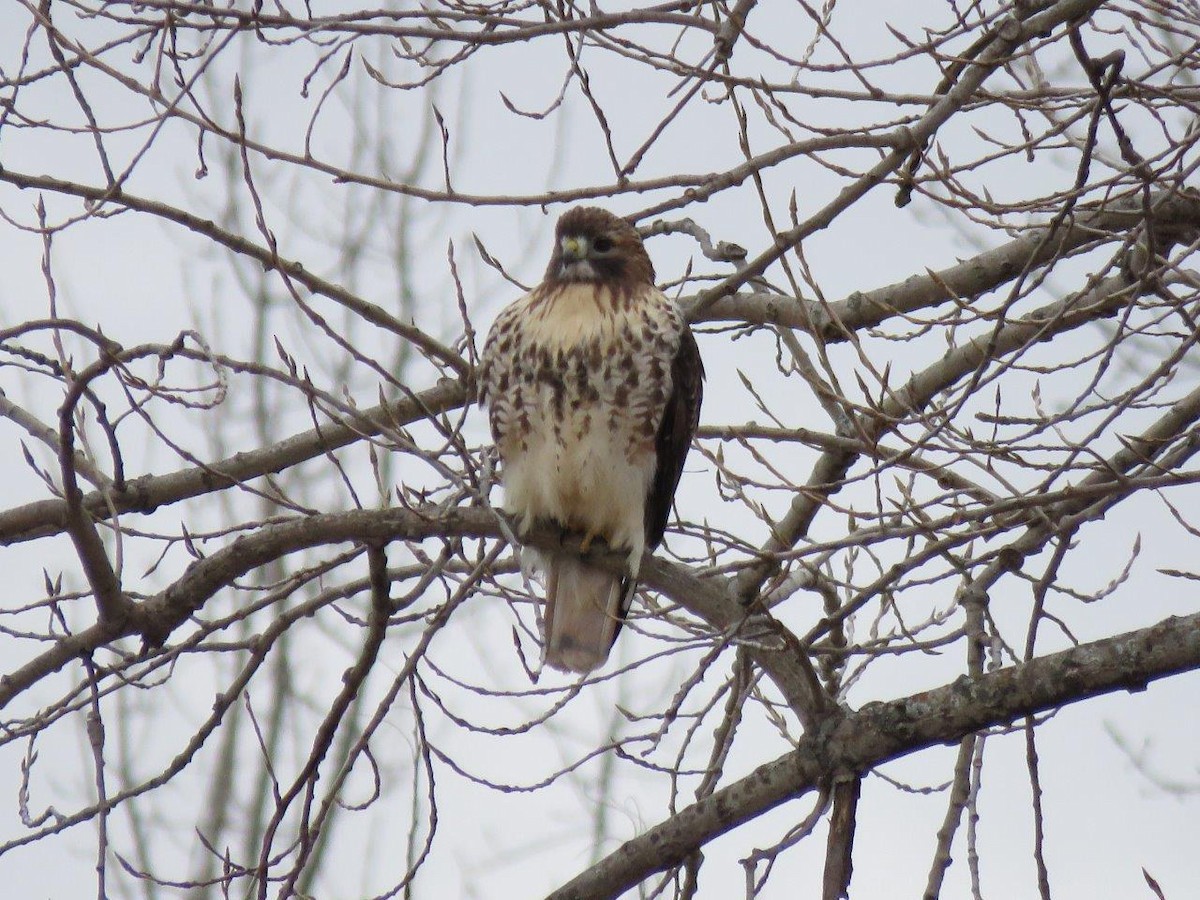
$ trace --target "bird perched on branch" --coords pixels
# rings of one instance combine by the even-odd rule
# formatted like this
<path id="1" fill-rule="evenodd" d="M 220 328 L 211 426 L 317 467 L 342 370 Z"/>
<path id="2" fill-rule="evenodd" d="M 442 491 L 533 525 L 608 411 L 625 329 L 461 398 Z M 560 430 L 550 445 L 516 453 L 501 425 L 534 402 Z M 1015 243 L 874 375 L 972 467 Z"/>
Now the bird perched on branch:
<path id="1" fill-rule="evenodd" d="M 653 265 L 634 226 L 599 207 L 577 207 L 564 214 L 557 223 L 554 251 L 542 284 L 501 311 L 488 336 L 481 360 L 480 393 L 501 460 L 506 509 L 522 534 L 541 524 L 579 535 L 584 554 L 596 539 L 627 555 L 623 573 L 614 573 L 564 549 L 547 552 L 527 551 L 545 575 L 544 662 L 562 671 L 588 672 L 605 662 L 633 597 L 642 553 L 661 543 L 672 501 L 700 415 L 703 369 L 696 342 L 679 308 L 655 286 Z"/>

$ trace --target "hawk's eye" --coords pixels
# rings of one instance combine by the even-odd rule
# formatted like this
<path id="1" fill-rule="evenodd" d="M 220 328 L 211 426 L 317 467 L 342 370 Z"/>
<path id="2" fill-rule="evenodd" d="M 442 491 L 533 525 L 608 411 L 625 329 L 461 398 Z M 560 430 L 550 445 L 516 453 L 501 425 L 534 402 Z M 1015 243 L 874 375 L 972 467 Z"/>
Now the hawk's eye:
<path id="1" fill-rule="evenodd" d="M 613 249 L 613 243 L 612 239 L 606 236 L 599 236 L 593 241 L 593 249 L 600 253 L 606 253 Z"/>

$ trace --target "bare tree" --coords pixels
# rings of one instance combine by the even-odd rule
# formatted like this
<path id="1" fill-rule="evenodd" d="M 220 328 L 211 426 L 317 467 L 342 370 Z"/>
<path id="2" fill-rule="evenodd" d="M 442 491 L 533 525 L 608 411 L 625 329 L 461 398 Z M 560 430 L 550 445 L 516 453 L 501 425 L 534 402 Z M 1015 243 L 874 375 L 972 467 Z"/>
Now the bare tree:
<path id="1" fill-rule="evenodd" d="M 515 859 L 525 890 L 568 897 L 729 895 L 733 883 L 755 897 L 798 877 L 831 900 L 899 876 L 872 841 L 876 787 L 936 808 L 938 824 L 920 832 L 924 897 L 986 888 L 981 860 L 1008 852 L 980 835 L 980 797 L 1005 797 L 1021 809 L 1030 833 L 1023 890 L 1049 898 L 1056 877 L 1046 851 L 1071 809 L 1047 815 L 1044 737 L 1062 707 L 1200 669 L 1200 618 L 1192 598 L 1200 381 L 1196 364 L 1200 195 L 1195 190 L 1200 10 L 1195 4 L 1077 0 L 904 4 L 885 14 L 825 3 L 669 2 L 630 12 L 568 2 L 393 4 L 370 10 L 295 2 L 20 0 L 0 13 L 0 198 L 8 270 L 0 289 L 0 410 L 7 479 L 0 531 L 13 581 L 0 608 L 0 763 L 11 792 L 0 856 L 29 862 L 85 840 L 97 896 L 496 896 L 497 870 Z M 639 225 L 663 282 L 696 325 L 709 374 L 708 401 L 664 549 L 642 564 L 645 585 L 610 665 L 580 681 L 539 670 L 538 591 L 520 573 L 511 529 L 494 503 L 495 460 L 472 398 L 479 337 L 499 306 L 537 278 L 548 253 L 547 211 L 602 203 Z M 996 742 L 1021 748 L 1023 786 L 994 761 Z M 451 888 L 438 862 L 474 844 Z M 475 820 L 505 823 L 489 838 Z"/>

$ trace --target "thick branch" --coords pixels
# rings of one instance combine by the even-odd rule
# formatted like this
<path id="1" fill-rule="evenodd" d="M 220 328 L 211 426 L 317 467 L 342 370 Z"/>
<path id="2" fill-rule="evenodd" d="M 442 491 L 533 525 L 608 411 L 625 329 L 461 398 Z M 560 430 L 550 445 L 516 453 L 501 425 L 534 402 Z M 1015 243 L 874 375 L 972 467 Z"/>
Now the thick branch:
<path id="1" fill-rule="evenodd" d="M 270 446 L 243 453 L 206 465 L 184 469 L 163 476 L 146 476 L 128 481 L 123 491 L 92 492 L 83 497 L 83 507 L 94 520 L 103 520 L 113 512 L 151 512 L 162 506 L 234 486 L 264 475 L 278 472 L 392 427 L 399 427 L 460 406 L 466 401 L 466 391 L 460 383 L 447 380 L 424 392 L 365 410 L 352 424 L 333 423 L 303 432 Z M 35 502 L 0 513 L 0 546 L 22 542 L 62 532 L 66 528 L 67 505 L 64 500 L 55 499 Z"/>
<path id="2" fill-rule="evenodd" d="M 429 509 L 362 510 L 301 518 L 262 527 L 233 541 L 229 546 L 193 563 L 173 584 L 138 607 L 137 615 L 121 622 L 105 621 L 64 639 L 13 673 L 0 677 L 0 708 L 47 675 L 121 637 L 137 635 L 159 645 L 219 591 L 256 568 L 295 552 L 334 543 L 359 542 L 377 545 L 396 540 L 418 540 L 441 537 L 502 538 L 499 520 L 493 512 L 479 508 Z M 796 638 L 766 613 L 750 616 L 731 599 L 727 580 L 694 578 L 686 568 L 646 556 L 642 566 L 642 579 L 650 586 L 660 590 L 730 639 L 746 638 L 751 657 L 769 675 L 799 719 L 808 727 L 829 710 L 818 680 Z M 547 530 L 530 536 L 533 542 L 549 547 L 561 545 L 561 534 Z M 613 554 L 613 565 L 623 564 L 624 556 Z"/>
<path id="3" fill-rule="evenodd" d="M 756 292 L 733 295 L 717 301 L 702 318 L 707 321 L 727 321 L 777 325 L 814 332 L 825 343 L 845 341 L 850 333 L 879 325 L 893 317 L 911 314 L 952 300 L 969 301 L 1007 283 L 1022 273 L 1066 257 L 1096 241 L 1119 240 L 1130 230 L 1145 223 L 1145 206 L 1140 196 L 1109 204 L 1079 207 L 1068 223 L 1061 224 L 1051 235 L 1048 225 L 1035 228 L 1018 238 L 939 271 L 909 277 L 901 282 L 852 294 L 841 300 L 824 305 L 778 294 Z M 1151 205 L 1155 233 L 1194 232 L 1200 227 L 1200 197 L 1192 194 L 1168 193 L 1153 198 Z M 685 305 L 696 303 L 696 297 L 684 299 Z"/>
<path id="4" fill-rule="evenodd" d="M 846 772 L 863 773 L 884 762 L 936 745 L 956 742 L 968 733 L 1121 689 L 1136 691 L 1161 678 L 1200 668 L 1200 613 L 1185 617 L 1172 617 L 1151 627 L 1101 640 L 975 678 L 962 677 L 947 686 L 885 703 L 872 703 L 817 732 L 803 735 L 795 749 L 631 840 L 549 896 L 555 900 L 615 897 L 653 874 L 678 864 L 708 841 L 785 802 L 802 796 L 833 775 Z"/>

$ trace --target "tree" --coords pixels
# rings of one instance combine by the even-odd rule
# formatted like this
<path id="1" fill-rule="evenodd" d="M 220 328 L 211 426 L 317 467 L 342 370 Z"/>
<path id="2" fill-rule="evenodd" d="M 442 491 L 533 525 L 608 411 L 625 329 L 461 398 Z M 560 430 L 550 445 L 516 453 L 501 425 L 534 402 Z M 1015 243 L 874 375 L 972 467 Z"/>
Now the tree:
<path id="1" fill-rule="evenodd" d="M 20 1 L 3 12 L 0 204 L 6 222 L 0 408 L 9 478 L 0 530 L 14 581 L 0 612 L 3 767 L 13 792 L 0 853 L 68 886 L 90 867 L 100 896 L 367 896 L 534 893 L 603 898 L 640 885 L 644 895 L 770 895 L 791 880 L 827 897 L 981 893 L 988 883 L 1051 897 L 1056 851 L 1110 879 L 1115 865 L 1069 854 L 1079 804 L 1069 784 L 1071 706 L 1163 679 L 1194 691 L 1200 621 L 1190 597 L 1200 386 L 1195 364 L 1200 196 L 1194 190 L 1197 14 L 1190 6 L 1089 0 L 909 4 L 874 22 L 848 7 L 680 1 L 625 12 L 560 2 L 324 9 L 298 3 Z M 522 577 L 494 487 L 496 464 L 472 396 L 480 337 L 497 308 L 540 275 L 553 215 L 574 203 L 603 203 L 640 225 L 663 282 L 696 324 L 709 373 L 708 401 L 664 549 L 644 563 L 645 588 L 608 667 L 581 681 L 538 670 L 537 588 Z M 1136 857 L 1118 863 L 1152 891 L 1173 895 Z M 1161 763 L 1132 748 L 1134 783 Z M 93 862 L 46 871 L 67 847 Z"/>

